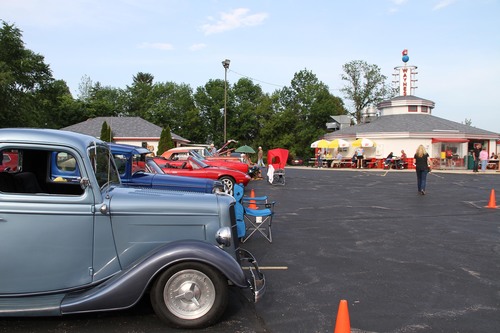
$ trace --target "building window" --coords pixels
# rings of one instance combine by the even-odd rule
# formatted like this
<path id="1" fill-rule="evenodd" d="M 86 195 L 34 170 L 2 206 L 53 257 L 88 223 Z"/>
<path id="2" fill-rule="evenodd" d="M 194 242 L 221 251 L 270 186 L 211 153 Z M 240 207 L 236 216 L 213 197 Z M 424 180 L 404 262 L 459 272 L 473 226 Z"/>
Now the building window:
<path id="1" fill-rule="evenodd" d="M 417 112 L 418 110 L 417 106 L 410 106 L 412 105 L 408 106 L 408 112 Z"/>
<path id="2" fill-rule="evenodd" d="M 428 113 L 428 107 L 426 106 L 421 106 L 421 112 L 426 113 Z"/>

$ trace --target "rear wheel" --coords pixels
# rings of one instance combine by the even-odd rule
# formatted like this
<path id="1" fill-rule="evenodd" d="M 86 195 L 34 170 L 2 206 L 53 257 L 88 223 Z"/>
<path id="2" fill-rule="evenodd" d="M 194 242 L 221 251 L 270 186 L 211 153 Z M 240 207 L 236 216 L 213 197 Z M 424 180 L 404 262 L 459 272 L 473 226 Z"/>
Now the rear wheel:
<path id="1" fill-rule="evenodd" d="M 224 176 L 219 179 L 225 186 L 226 188 L 225 194 L 226 193 L 230 195 L 233 195 L 235 180 L 232 178 L 228 176 Z"/>
<path id="2" fill-rule="evenodd" d="M 152 305 L 155 312 L 158 316 L 170 326 L 180 328 L 200 328 L 209 326 L 217 322 L 224 312 L 228 303 L 228 286 L 227 281 L 220 272 L 207 265 L 195 262 L 189 262 L 176 265 L 168 269 L 159 276 L 153 285 L 150 296 Z"/>

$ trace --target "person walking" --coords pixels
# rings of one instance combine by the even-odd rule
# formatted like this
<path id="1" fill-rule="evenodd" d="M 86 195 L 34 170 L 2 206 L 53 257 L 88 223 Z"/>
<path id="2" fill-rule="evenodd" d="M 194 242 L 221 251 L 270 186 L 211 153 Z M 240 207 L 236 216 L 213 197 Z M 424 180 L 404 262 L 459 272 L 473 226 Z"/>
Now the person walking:
<path id="1" fill-rule="evenodd" d="M 485 172 L 486 170 L 487 165 L 489 161 L 488 154 L 487 150 L 486 152 L 486 147 L 483 147 L 479 155 L 479 159 L 481 163 L 481 168 L 482 172 Z"/>
<path id="2" fill-rule="evenodd" d="M 427 175 L 430 170 L 430 159 L 428 153 L 423 145 L 419 145 L 414 156 L 417 178 L 417 183 L 418 191 L 421 195 L 425 195 L 426 185 L 426 181 Z"/>
<path id="3" fill-rule="evenodd" d="M 263 167 L 265 166 L 263 160 L 263 151 L 261 146 L 258 147 L 258 151 L 257 155 L 258 157 L 257 166 L 259 167 Z"/>

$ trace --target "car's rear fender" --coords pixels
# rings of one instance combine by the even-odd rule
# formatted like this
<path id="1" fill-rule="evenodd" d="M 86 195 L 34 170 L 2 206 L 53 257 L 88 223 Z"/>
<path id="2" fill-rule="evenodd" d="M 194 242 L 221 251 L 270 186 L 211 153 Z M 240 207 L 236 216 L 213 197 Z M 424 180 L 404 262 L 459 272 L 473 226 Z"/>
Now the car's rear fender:
<path id="1" fill-rule="evenodd" d="M 189 240 L 173 242 L 160 247 L 132 265 L 96 287 L 82 292 L 72 293 L 65 297 L 61 304 L 61 314 L 90 312 L 128 308 L 137 303 L 159 272 L 176 263 L 190 261 L 202 262 L 216 268 L 235 286 L 245 288 L 250 286 L 241 267 L 237 261 L 227 253 L 216 246 L 202 241 Z"/>

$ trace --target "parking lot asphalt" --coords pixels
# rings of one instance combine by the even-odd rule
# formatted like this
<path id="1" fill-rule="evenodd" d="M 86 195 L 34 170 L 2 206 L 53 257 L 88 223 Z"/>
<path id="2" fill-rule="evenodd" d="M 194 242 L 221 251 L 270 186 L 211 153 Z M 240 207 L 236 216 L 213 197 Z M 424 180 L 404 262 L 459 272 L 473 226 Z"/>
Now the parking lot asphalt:
<path id="1" fill-rule="evenodd" d="M 252 181 L 246 189 L 247 196 L 252 188 L 257 196 L 266 195 L 276 201 L 272 244 L 257 233 L 242 245 L 254 254 L 265 271 L 267 282 L 267 292 L 261 302 L 254 304 L 247 301 L 242 293 L 232 290 L 229 308 L 220 323 L 196 332 L 333 332 L 340 300 L 347 300 L 352 332 L 499 332 L 500 325 L 500 209 L 484 208 L 491 203 L 492 190 L 500 190 L 500 173 L 483 174 L 431 172 L 428 177 L 426 196 L 417 193 L 415 172 L 408 171 L 337 170 L 287 167 L 285 186 L 271 185 L 264 180 Z M 35 319 L 17 318 L 0 320 L 0 332 L 187 332 L 165 328 L 146 303 L 131 310 L 103 314 Z"/>
<path id="2" fill-rule="evenodd" d="M 500 329 L 500 211 L 487 208 L 492 190 L 500 184 L 500 174 L 444 173 L 431 172 L 428 176 L 427 194 L 423 196 L 417 193 L 415 171 L 349 171 L 288 168 L 285 187 L 272 186 L 264 182 L 251 184 L 257 195 L 267 194 L 278 201 L 273 229 L 274 243 L 268 244 L 257 238 L 253 241 L 260 244 L 251 249 L 262 265 L 287 266 L 287 271 L 268 271 L 268 293 L 262 303 L 255 306 L 266 326 L 264 332 L 332 332 L 339 301 L 348 300 L 352 331 L 367 332 L 492 332 Z"/>

